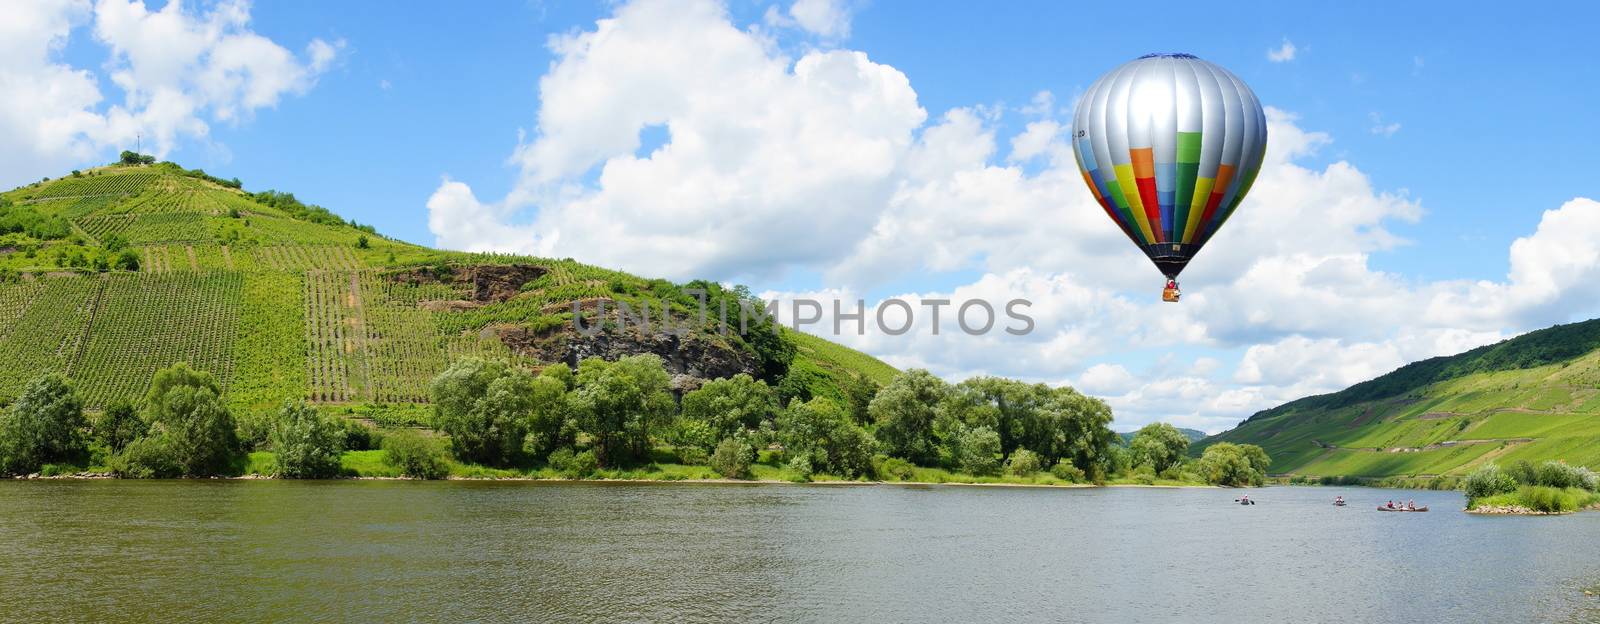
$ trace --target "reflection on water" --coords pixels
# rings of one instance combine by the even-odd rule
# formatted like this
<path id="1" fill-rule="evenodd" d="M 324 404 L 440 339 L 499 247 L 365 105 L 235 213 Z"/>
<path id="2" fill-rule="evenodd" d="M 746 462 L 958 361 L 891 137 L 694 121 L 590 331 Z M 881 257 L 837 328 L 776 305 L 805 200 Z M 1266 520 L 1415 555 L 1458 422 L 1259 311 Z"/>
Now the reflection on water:
<path id="1" fill-rule="evenodd" d="M 1251 493 L 1261 504 L 1245 508 L 1231 503 L 1237 492 L 1222 490 L 975 488 L 957 487 L 506 483 L 13 481 L 0 484 L 0 621 L 456 621 L 460 620 L 575 621 L 1262 621 L 1587 621 L 1600 616 L 1600 598 L 1585 598 L 1582 590 L 1600 580 L 1600 512 L 1553 518 L 1479 517 L 1462 514 L 1459 493 L 1329 488 L 1272 488 Z M 1379 513 L 1372 507 L 1396 495 L 1432 506 L 1430 514 Z M 1353 503 L 1340 509 L 1328 503 L 1340 493 Z"/>

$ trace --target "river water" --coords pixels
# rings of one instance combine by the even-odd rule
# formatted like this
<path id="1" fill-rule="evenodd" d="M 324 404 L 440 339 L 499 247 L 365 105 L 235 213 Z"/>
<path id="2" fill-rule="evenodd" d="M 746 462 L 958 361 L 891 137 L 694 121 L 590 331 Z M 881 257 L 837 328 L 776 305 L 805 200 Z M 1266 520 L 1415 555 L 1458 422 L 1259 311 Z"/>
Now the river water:
<path id="1" fill-rule="evenodd" d="M 1585 598 L 1582 588 L 1600 583 L 1600 512 L 1560 517 L 1479 517 L 1461 513 L 1460 493 L 1349 488 L 1271 488 L 1249 491 L 1257 506 L 1234 505 L 1238 490 L 1125 488 L 1072 489 L 914 486 L 531 483 L 526 482 L 0 481 L 0 621 L 38 622 L 329 621 L 598 621 L 1193 622 L 1600 621 L 1600 598 Z M 1374 505 L 1397 496 L 1432 506 L 1430 513 L 1381 513 Z M 1337 493 L 1353 503 L 1340 509 L 1329 504 Z"/>

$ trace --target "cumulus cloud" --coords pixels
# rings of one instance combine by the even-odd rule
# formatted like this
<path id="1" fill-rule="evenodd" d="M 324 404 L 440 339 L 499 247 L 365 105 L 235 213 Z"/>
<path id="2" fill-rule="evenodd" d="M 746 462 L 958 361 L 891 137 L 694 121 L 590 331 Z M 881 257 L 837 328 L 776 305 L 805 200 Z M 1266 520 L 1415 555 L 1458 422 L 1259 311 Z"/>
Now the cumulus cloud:
<path id="1" fill-rule="evenodd" d="M 1392 136 L 1399 131 L 1402 127 L 1400 123 L 1391 121 L 1386 123 L 1380 113 L 1373 112 L 1369 114 L 1372 124 L 1370 131 L 1372 134 L 1382 136 L 1386 138 Z"/>
<path id="2" fill-rule="evenodd" d="M 1267 50 L 1266 54 L 1269 61 L 1276 63 L 1280 63 L 1292 61 L 1296 58 L 1297 52 L 1297 47 L 1286 36 L 1282 41 L 1281 45 L 1276 48 Z"/>
<path id="3" fill-rule="evenodd" d="M 843 0 L 796 0 L 788 10 L 789 17 L 802 29 L 823 37 L 831 38 L 848 36 L 850 27 L 850 11 Z"/>
<path id="4" fill-rule="evenodd" d="M 223 2 L 201 12 L 186 11 L 181 2 L 171 2 L 156 12 L 138 0 L 63 1 L 29 0 L 7 8 L 6 20 L 0 21 L 0 173 L 0 183 L 12 184 L 104 156 L 107 151 L 132 147 L 136 134 L 145 136 L 150 150 L 164 156 L 182 138 L 206 138 L 210 122 L 238 122 L 259 109 L 275 107 L 284 95 L 304 94 L 336 60 L 343 43 L 313 40 L 299 56 L 249 28 L 249 5 L 243 1 Z M 106 48 L 109 57 L 102 66 L 111 83 L 123 92 L 121 101 L 107 105 L 95 73 L 58 60 L 76 27 L 89 24 L 95 41 Z"/>

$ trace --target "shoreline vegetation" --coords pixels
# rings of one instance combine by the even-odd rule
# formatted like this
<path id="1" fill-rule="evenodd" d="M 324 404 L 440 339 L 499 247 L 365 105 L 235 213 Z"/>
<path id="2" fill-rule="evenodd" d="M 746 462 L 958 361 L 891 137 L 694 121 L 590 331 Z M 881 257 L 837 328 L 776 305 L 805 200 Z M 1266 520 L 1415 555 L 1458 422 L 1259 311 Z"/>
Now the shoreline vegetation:
<path id="1" fill-rule="evenodd" d="M 610 361 L 590 357 L 575 368 L 553 364 L 536 373 L 506 362 L 466 358 L 454 363 L 430 384 L 431 414 L 418 409 L 413 422 L 398 426 L 334 414 L 326 408 L 290 400 L 274 411 L 233 415 L 214 376 L 181 363 L 155 373 L 142 404 L 116 403 L 89 417 L 68 380 L 52 373 L 36 378 L 0 416 L 0 475 L 49 478 L 376 478 L 686 482 L 894 483 L 1017 486 L 1260 486 L 1270 460 L 1257 446 L 1217 444 L 1198 458 L 1187 456 L 1188 438 L 1173 426 L 1157 423 L 1139 430 L 1124 447 L 1110 428 L 1111 412 L 1104 403 L 1070 389 L 985 377 L 952 385 L 923 370 L 906 371 L 845 408 L 824 397 L 786 401 L 764 382 L 743 374 L 709 381 L 680 395 L 673 393 L 661 358 L 647 354 Z"/>

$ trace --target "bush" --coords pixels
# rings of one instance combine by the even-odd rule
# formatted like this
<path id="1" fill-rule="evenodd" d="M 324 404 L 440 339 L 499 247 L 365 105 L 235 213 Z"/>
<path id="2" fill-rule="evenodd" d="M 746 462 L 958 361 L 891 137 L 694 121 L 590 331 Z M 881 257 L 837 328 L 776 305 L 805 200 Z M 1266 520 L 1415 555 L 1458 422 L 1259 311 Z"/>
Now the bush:
<path id="1" fill-rule="evenodd" d="M 812 463 L 809 456 L 800 455 L 792 458 L 785 466 L 794 474 L 794 480 L 802 482 L 810 480 L 814 473 Z"/>
<path id="2" fill-rule="evenodd" d="M 494 466 L 506 466 L 521 462 L 526 438 L 530 432 L 527 416 L 535 408 L 532 404 L 534 377 L 526 371 L 513 368 L 502 362 L 468 358 L 456 362 L 432 381 L 429 392 L 435 409 L 435 426 L 449 437 L 453 453 L 459 460 Z"/>
<path id="3" fill-rule="evenodd" d="M 434 439 L 416 432 L 407 430 L 384 436 L 382 446 L 385 453 L 385 463 L 400 470 L 403 475 L 416 479 L 441 479 L 449 474 L 449 463 L 447 454 L 440 444 Z"/>
<path id="4" fill-rule="evenodd" d="M 126 478 L 174 478 L 182 476 L 183 470 L 176 458 L 176 453 L 168 437 L 158 435 L 140 437 L 131 442 L 119 453 L 110 459 L 109 467 L 113 473 Z"/>
<path id="5" fill-rule="evenodd" d="M 688 465 L 706 465 L 712 456 L 704 448 L 697 446 L 682 446 L 676 447 L 676 454 L 681 464 Z"/>
<path id="6" fill-rule="evenodd" d="M 909 481 L 915 478 L 914 465 L 904 459 L 892 457 L 884 457 L 878 465 L 877 470 L 880 477 L 888 477 L 900 481 Z"/>
<path id="7" fill-rule="evenodd" d="M 1052 475 L 1059 479 L 1075 483 L 1080 483 L 1086 481 L 1086 475 L 1084 471 L 1078 468 L 1069 461 L 1064 460 L 1055 464 L 1050 471 Z"/>
<path id="8" fill-rule="evenodd" d="M 62 375 L 51 373 L 35 379 L 29 383 L 14 405 L 0 415 L 0 474 L 25 474 L 37 471 L 46 464 L 80 462 L 87 458 L 87 439 L 83 431 L 87 425 L 81 403 L 72 387 Z"/>
<path id="9" fill-rule="evenodd" d="M 1578 488 L 1595 491 L 1595 475 L 1586 468 L 1571 466 L 1562 461 L 1552 460 L 1540 464 L 1536 470 L 1537 485 L 1561 489 L 1570 488 Z"/>
<path id="10" fill-rule="evenodd" d="M 570 479 L 580 479 L 593 476 L 599 468 L 596 454 L 592 449 L 581 452 L 575 452 L 570 448 L 562 448 L 551 453 L 547 459 L 550 467 L 560 472 L 563 477 Z"/>
<path id="11" fill-rule="evenodd" d="M 1517 491 L 1517 496 L 1524 505 L 1534 511 L 1550 513 L 1562 513 L 1576 511 L 1577 507 L 1576 497 L 1570 495 L 1564 490 L 1559 488 L 1546 486 L 1524 486 Z"/>
<path id="12" fill-rule="evenodd" d="M 337 476 L 340 470 L 340 458 L 344 448 L 343 426 L 302 402 L 291 402 L 284 405 L 274 418 L 270 434 L 270 442 L 276 456 L 275 477 L 321 479 Z"/>
<path id="13" fill-rule="evenodd" d="M 273 427 L 274 413 L 269 411 L 250 411 L 242 414 L 236 418 L 237 436 L 242 447 L 248 450 L 259 450 L 268 448 L 270 444 L 270 435 Z"/>
<path id="14" fill-rule="evenodd" d="M 1480 467 L 1468 476 L 1465 486 L 1465 493 L 1469 501 L 1496 495 L 1517 491 L 1518 484 L 1515 478 L 1495 464 L 1489 463 Z"/>
<path id="15" fill-rule="evenodd" d="M 1028 476 L 1038 472 L 1042 469 L 1040 457 L 1035 453 L 1026 449 L 1017 449 L 1005 463 L 1005 472 L 1015 476 Z"/>
<path id="16" fill-rule="evenodd" d="M 339 422 L 344 436 L 346 450 L 355 451 L 362 451 L 377 450 L 381 448 L 383 436 L 381 431 L 358 420 L 349 418 L 341 418 Z"/>
<path id="17" fill-rule="evenodd" d="M 745 442 L 736 438 L 727 438 L 720 442 L 710 459 L 710 466 L 724 477 L 734 479 L 749 478 L 752 460 L 755 453 L 753 448 Z"/>

